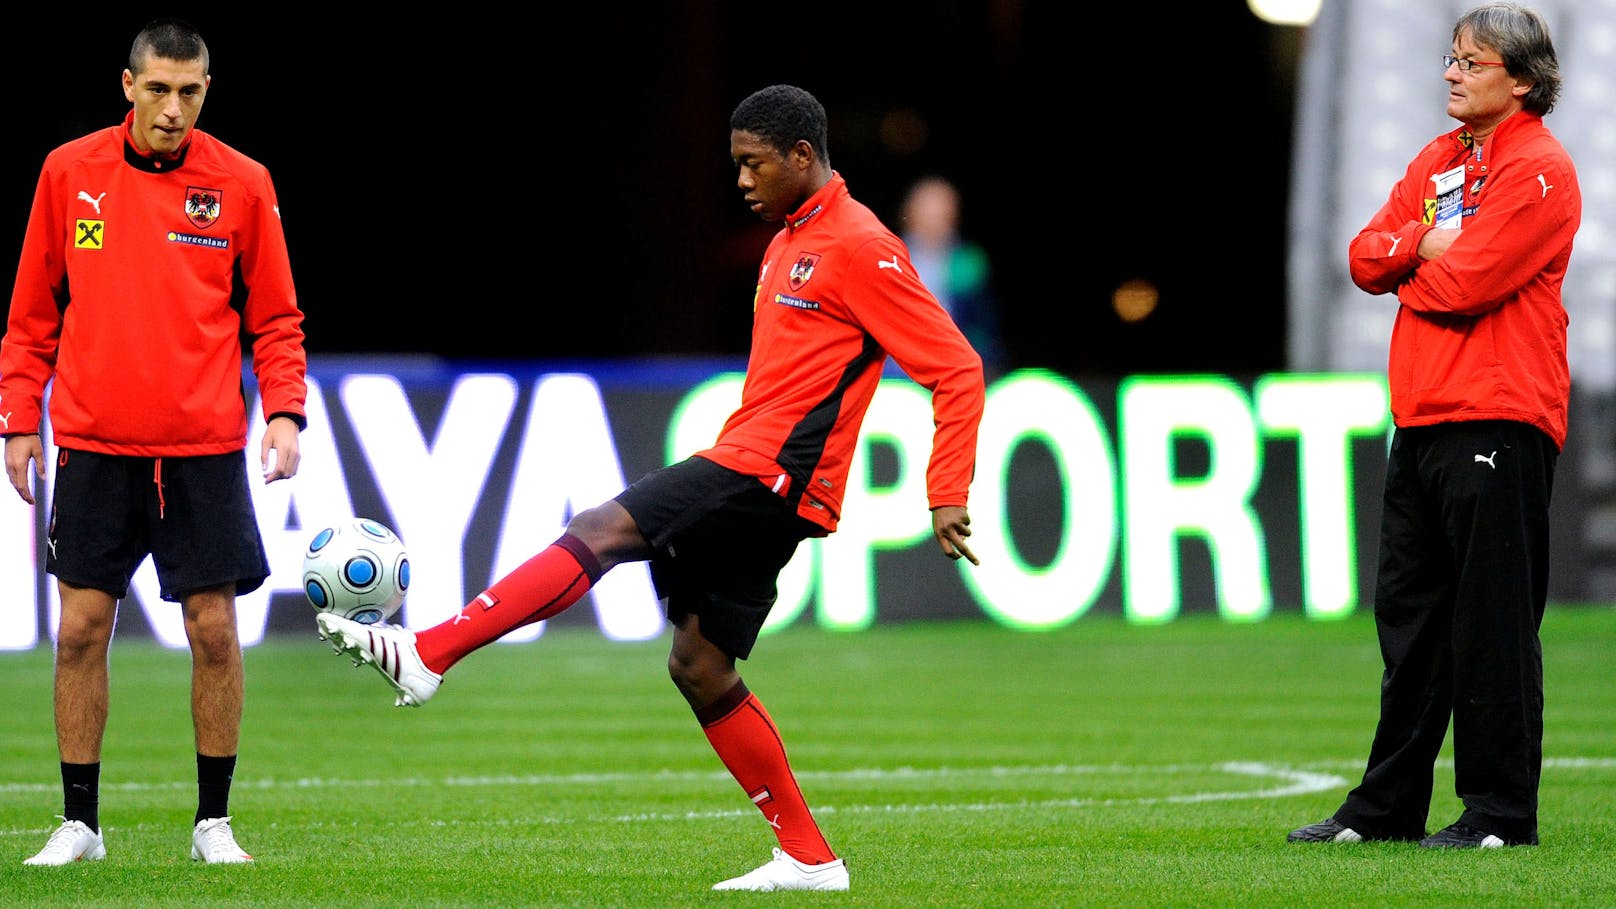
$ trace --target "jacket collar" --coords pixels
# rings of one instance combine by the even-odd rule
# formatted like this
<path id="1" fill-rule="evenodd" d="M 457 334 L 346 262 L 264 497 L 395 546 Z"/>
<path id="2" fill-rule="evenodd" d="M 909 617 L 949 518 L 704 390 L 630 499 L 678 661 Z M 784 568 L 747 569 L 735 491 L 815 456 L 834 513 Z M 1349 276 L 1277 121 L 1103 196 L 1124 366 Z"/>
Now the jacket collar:
<path id="1" fill-rule="evenodd" d="M 802 228 L 820 215 L 827 208 L 848 195 L 845 181 L 839 173 L 833 170 L 830 180 L 803 203 L 798 210 L 787 217 L 786 222 L 788 229 L 794 232 Z"/>
<path id="2" fill-rule="evenodd" d="M 184 165 L 190 147 L 196 135 L 194 125 L 179 148 L 173 155 L 145 155 L 138 151 L 131 138 L 134 116 L 133 109 L 126 115 L 122 128 L 124 159 L 127 164 L 139 170 L 151 173 L 164 173 L 177 170 Z"/>
<path id="3" fill-rule="evenodd" d="M 1502 137 L 1506 137 L 1516 131 L 1534 124 L 1542 124 L 1542 115 L 1522 109 L 1510 115 L 1500 122 L 1488 139 L 1489 145 Z M 1465 151 L 1474 151 L 1474 139 L 1468 126 L 1464 125 L 1450 133 L 1456 144 Z"/>

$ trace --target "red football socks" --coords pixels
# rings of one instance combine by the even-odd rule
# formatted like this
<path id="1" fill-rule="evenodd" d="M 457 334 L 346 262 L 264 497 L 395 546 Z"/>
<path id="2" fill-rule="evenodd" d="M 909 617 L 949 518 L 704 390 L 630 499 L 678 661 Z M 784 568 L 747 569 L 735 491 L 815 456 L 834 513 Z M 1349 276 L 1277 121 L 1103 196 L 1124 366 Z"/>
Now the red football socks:
<path id="1" fill-rule="evenodd" d="M 520 627 L 555 616 L 578 601 L 600 577 L 599 564 L 592 552 L 577 538 L 565 535 L 494 583 L 464 607 L 455 617 L 416 633 L 416 647 L 425 666 L 440 675 L 471 652 Z"/>
<path id="2" fill-rule="evenodd" d="M 780 735 L 763 705 L 739 680 L 731 691 L 716 702 L 695 712 L 716 753 L 774 830 L 782 849 L 793 858 L 805 864 L 823 864 L 836 858 L 813 819 L 790 768 Z"/>

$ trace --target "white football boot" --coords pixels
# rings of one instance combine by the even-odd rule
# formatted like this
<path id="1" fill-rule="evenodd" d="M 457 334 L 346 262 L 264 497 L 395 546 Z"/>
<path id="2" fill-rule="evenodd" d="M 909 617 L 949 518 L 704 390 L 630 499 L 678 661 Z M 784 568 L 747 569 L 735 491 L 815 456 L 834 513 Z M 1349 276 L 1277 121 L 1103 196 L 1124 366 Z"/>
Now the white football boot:
<path id="1" fill-rule="evenodd" d="M 442 682 L 442 676 L 427 669 L 417 652 L 414 632 L 396 625 L 386 624 L 366 625 L 322 611 L 316 617 L 321 639 L 331 642 L 334 652 L 352 657 L 355 666 L 371 664 L 398 693 L 394 706 L 420 706 L 433 696 Z"/>
<path id="2" fill-rule="evenodd" d="M 717 890 L 769 891 L 800 890 L 845 891 L 849 889 L 849 876 L 842 859 L 816 865 L 808 865 L 797 861 L 776 846 L 771 861 L 744 875 L 715 884 L 712 889 Z"/>
<path id="3" fill-rule="evenodd" d="M 205 819 L 197 823 L 193 831 L 191 855 L 192 860 L 213 864 L 251 863 L 255 860 L 237 844 L 230 825 L 231 817 Z"/>
<path id="4" fill-rule="evenodd" d="M 42 850 L 24 861 L 24 865 L 41 866 L 61 866 L 80 861 L 96 861 L 104 859 L 106 855 L 103 838 L 99 830 L 93 830 L 82 822 L 77 820 L 69 821 L 64 817 L 59 816 L 63 822 L 51 835 Z"/>

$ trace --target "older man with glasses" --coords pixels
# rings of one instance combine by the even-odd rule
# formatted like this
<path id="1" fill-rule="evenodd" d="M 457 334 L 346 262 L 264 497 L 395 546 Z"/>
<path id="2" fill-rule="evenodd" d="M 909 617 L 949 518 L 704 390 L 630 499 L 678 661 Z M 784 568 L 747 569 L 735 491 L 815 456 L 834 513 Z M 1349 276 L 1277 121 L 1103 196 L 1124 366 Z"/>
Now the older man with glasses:
<path id="1" fill-rule="evenodd" d="M 1581 194 L 1572 160 L 1542 121 L 1557 101 L 1561 80 L 1550 32 L 1540 14 L 1514 3 L 1490 3 L 1463 14 L 1453 28 L 1451 53 L 1443 55 L 1448 115 L 1462 124 L 1425 145 L 1348 250 L 1352 280 L 1367 293 L 1395 295 L 1399 305 L 1390 345 L 1388 380 L 1395 426 L 1385 483 L 1374 611 L 1383 662 L 1379 720 L 1361 781 L 1328 819 L 1290 832 L 1290 842 L 1417 841 L 1426 848 L 1487 848 L 1537 844 L 1544 705 L 1543 662 L 1539 630 L 1545 609 L 1549 566 L 1549 506 L 1555 463 L 1566 440 L 1570 387 L 1562 287 L 1581 214 Z M 1452 721 L 1455 787 L 1464 809 L 1455 823 L 1427 836 L 1435 762 Z"/>

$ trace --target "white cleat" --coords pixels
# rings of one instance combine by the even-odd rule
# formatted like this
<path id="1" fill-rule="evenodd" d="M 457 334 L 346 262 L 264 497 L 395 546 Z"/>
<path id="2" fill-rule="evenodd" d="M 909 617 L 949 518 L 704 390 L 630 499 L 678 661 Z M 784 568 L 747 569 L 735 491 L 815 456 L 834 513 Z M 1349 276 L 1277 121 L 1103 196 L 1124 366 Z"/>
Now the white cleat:
<path id="1" fill-rule="evenodd" d="M 230 824 L 231 817 L 226 817 L 201 820 L 193 830 L 191 856 L 193 860 L 213 864 L 251 863 L 255 860 L 236 843 Z"/>
<path id="2" fill-rule="evenodd" d="M 433 696 L 442 682 L 442 676 L 429 670 L 421 660 L 416 647 L 414 633 L 397 625 L 385 624 L 366 625 L 322 611 L 316 616 L 321 638 L 331 643 L 335 652 L 352 658 L 356 667 L 362 664 L 372 664 L 397 692 L 394 706 L 420 706 Z"/>
<path id="3" fill-rule="evenodd" d="M 43 850 L 24 861 L 24 865 L 39 866 L 61 866 L 80 861 L 96 861 L 104 859 L 106 855 L 103 838 L 99 830 L 93 830 L 81 821 L 69 821 L 64 817 L 59 816 L 63 822 L 51 835 Z"/>
<path id="4" fill-rule="evenodd" d="M 820 865 L 808 865 L 797 861 L 776 846 L 771 861 L 744 875 L 715 884 L 712 890 L 735 890 L 764 892 L 786 890 L 806 890 L 845 891 L 849 889 L 849 875 L 841 858 Z"/>

